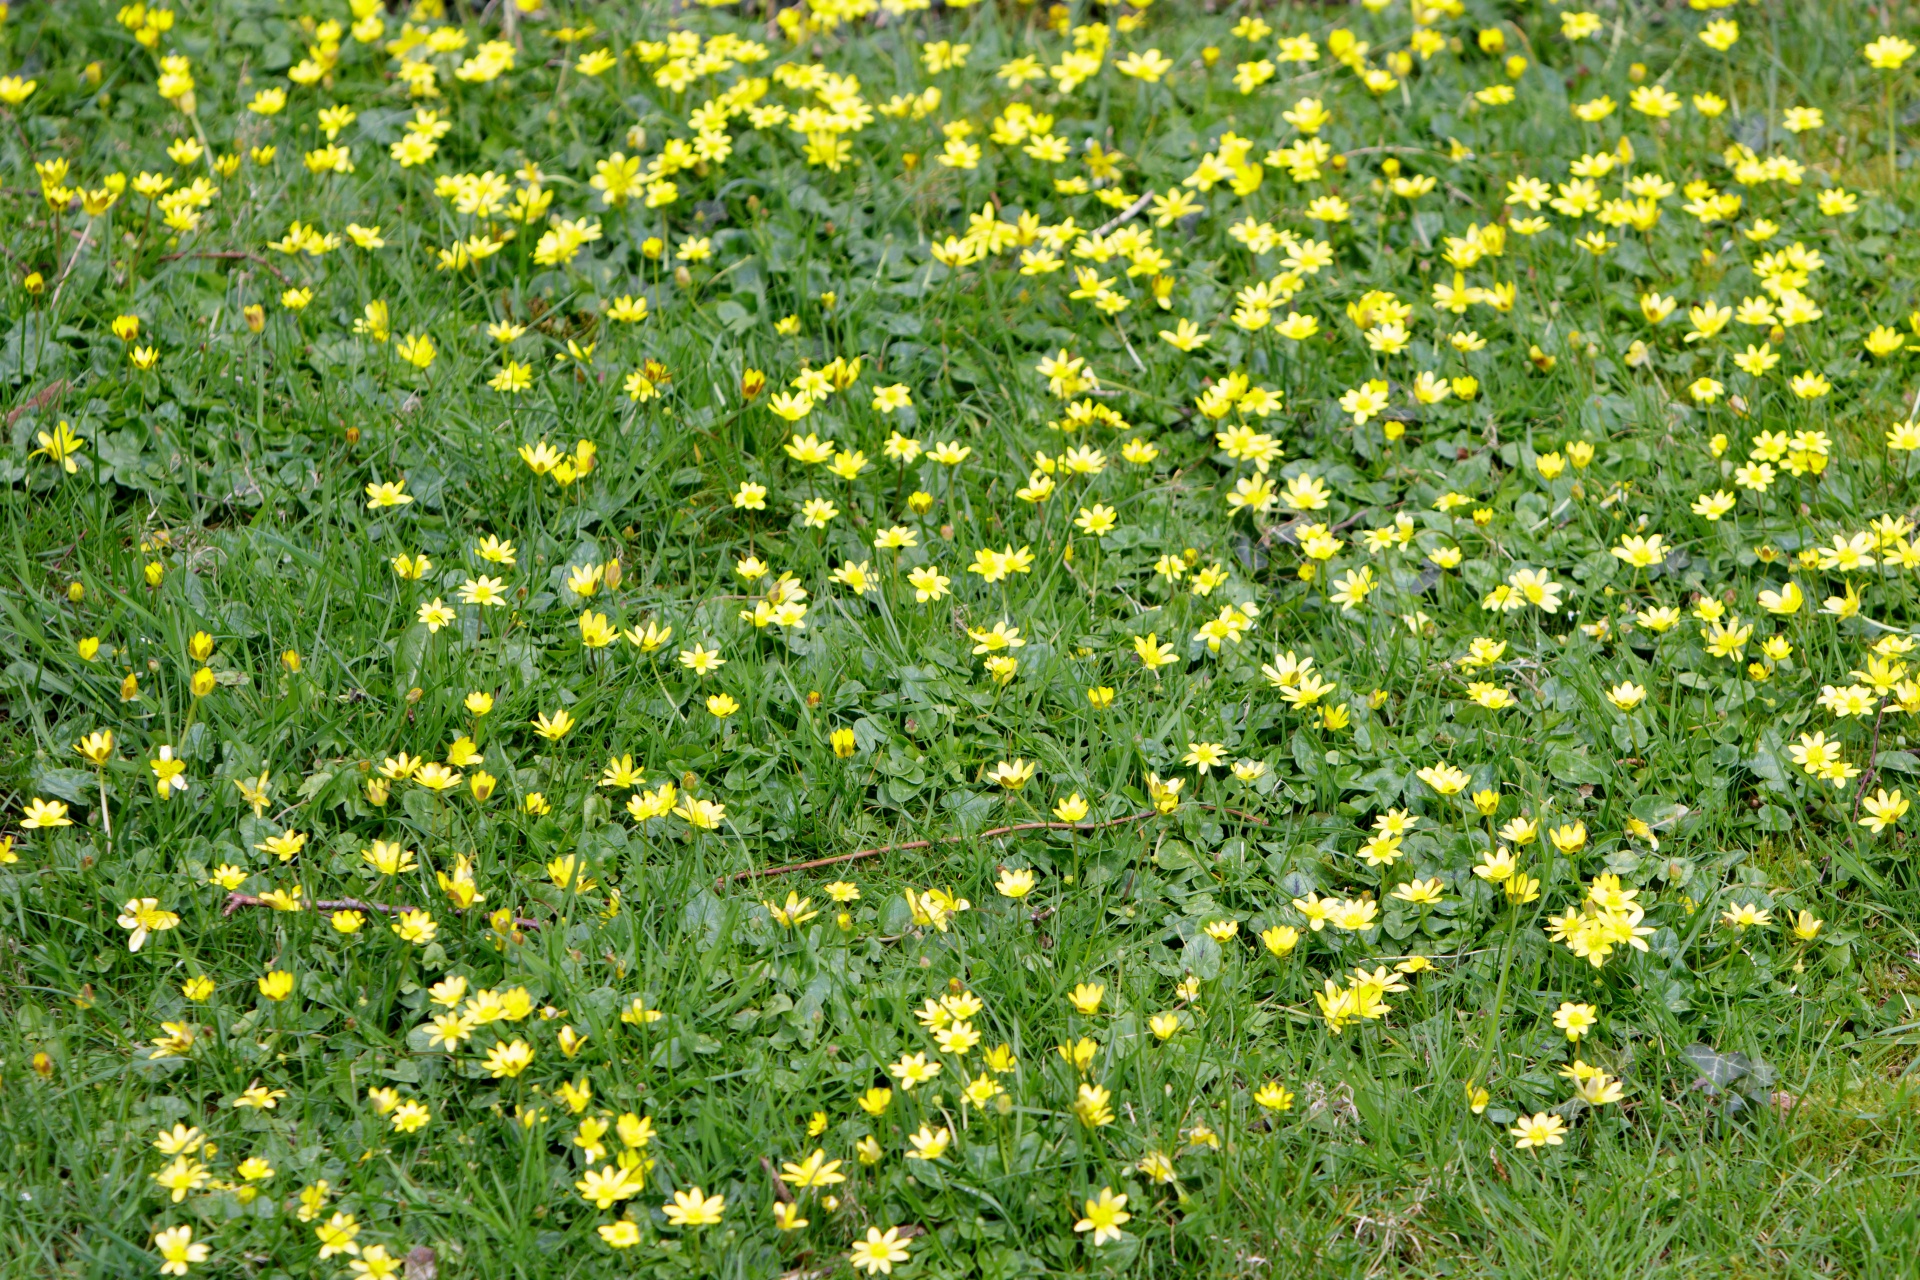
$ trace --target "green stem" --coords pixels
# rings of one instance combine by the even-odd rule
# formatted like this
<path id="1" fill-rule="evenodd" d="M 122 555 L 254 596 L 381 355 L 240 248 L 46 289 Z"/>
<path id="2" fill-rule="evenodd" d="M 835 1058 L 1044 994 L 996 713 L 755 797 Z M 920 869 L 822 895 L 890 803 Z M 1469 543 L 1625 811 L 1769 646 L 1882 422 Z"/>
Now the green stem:
<path id="1" fill-rule="evenodd" d="M 1500 975 L 1497 983 L 1493 1007 L 1491 1011 L 1489 1038 L 1469 1083 L 1483 1085 L 1497 1045 L 1501 1026 L 1501 1015 L 1510 975 L 1514 941 L 1517 930 L 1519 907 L 1514 905 L 1510 913 L 1507 937 L 1502 946 L 1503 955 Z"/>

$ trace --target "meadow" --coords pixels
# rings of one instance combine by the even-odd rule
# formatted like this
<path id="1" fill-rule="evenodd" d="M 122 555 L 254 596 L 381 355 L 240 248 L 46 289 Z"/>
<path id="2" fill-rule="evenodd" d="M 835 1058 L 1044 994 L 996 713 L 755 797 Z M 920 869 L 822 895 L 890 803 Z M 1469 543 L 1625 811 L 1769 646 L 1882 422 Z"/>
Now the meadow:
<path id="1" fill-rule="evenodd" d="M 868 0 L 678 4 L 23 0 L 0 26 L 0 1276 L 490 1277 L 1897 1276 L 1920 1271 L 1920 884 L 1908 787 L 1920 786 L 1920 378 L 1914 5 L 1363 0 L 1359 4 Z"/>

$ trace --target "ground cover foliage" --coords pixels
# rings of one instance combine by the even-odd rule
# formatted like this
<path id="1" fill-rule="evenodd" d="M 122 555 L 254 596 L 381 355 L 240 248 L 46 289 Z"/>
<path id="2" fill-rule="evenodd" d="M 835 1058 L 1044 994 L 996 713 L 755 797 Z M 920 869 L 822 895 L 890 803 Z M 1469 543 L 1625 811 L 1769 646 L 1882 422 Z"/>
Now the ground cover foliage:
<path id="1" fill-rule="evenodd" d="M 0 846 L 0 1268 L 33 1276 L 750 1276 L 1904 1274 L 1920 1254 L 1915 1116 L 1915 576 L 1914 70 L 1910 6 L 1415 3 L 610 5 L 24 2 L 0 21 L 4 217 Z"/>

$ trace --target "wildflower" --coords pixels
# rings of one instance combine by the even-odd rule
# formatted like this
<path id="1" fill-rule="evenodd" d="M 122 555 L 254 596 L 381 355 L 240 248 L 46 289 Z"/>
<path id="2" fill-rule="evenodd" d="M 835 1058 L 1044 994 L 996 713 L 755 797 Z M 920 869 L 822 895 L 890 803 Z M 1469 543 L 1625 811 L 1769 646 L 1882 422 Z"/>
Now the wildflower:
<path id="1" fill-rule="evenodd" d="M 48 801 L 35 796 L 29 801 L 20 824 L 26 830 L 59 828 L 73 825 L 66 803 L 58 801 Z"/>
<path id="2" fill-rule="evenodd" d="M 907 1158 L 930 1162 L 939 1159 L 946 1151 L 952 1140 L 951 1130 L 945 1127 L 934 1130 L 923 1124 L 917 1133 L 909 1135 L 908 1141 L 912 1148 Z"/>
<path id="3" fill-rule="evenodd" d="M 1111 1188 L 1103 1187 L 1096 1198 L 1090 1198 L 1085 1201 L 1083 1217 L 1074 1224 L 1075 1233 L 1090 1233 L 1089 1242 L 1094 1248 L 1121 1238 L 1125 1234 L 1122 1228 L 1132 1217 L 1124 1210 L 1129 1198 L 1125 1195 L 1115 1195 Z"/>
<path id="4" fill-rule="evenodd" d="M 191 1266 L 207 1261 L 210 1253 L 209 1245 L 193 1241 L 193 1228 L 187 1224 L 160 1230 L 154 1237 L 154 1248 L 162 1257 L 161 1275 L 187 1276 Z"/>
<path id="5" fill-rule="evenodd" d="M 494 1045 L 488 1052 L 484 1065 L 489 1074 L 495 1079 L 518 1077 L 532 1062 L 534 1057 L 534 1049 L 523 1040 L 516 1039 L 509 1043 L 504 1042 Z"/>
<path id="6" fill-rule="evenodd" d="M 1565 1124 L 1558 1116 L 1547 1113 L 1538 1113 L 1534 1115 L 1520 1118 L 1509 1131 L 1516 1140 L 1516 1148 L 1522 1150 L 1562 1145 L 1565 1139 Z"/>
<path id="7" fill-rule="evenodd" d="M 174 755 L 172 746 L 164 744 L 159 747 L 156 757 L 148 763 L 154 775 L 156 794 L 164 800 L 177 793 L 187 790 L 188 785 L 184 776 L 185 764 Z"/>
<path id="8" fill-rule="evenodd" d="M 117 919 L 118 924 L 129 931 L 128 950 L 137 954 L 152 933 L 166 931 L 178 926 L 180 918 L 176 913 L 159 908 L 158 899 L 147 897 L 131 899 L 126 903 Z"/>
<path id="9" fill-rule="evenodd" d="M 420 946 L 425 946 L 432 942 L 437 933 L 437 925 L 427 912 L 420 910 L 405 910 L 390 927 L 393 933 L 404 941 Z M 335 927 L 339 928 L 340 921 L 336 916 Z"/>
<path id="10" fill-rule="evenodd" d="M 1274 1080 L 1269 1080 L 1254 1092 L 1254 1100 L 1264 1110 L 1278 1113 L 1290 1110 L 1295 1099 L 1295 1094 Z"/>
<path id="11" fill-rule="evenodd" d="M 1871 66 L 1877 70 L 1890 71 L 1898 70 L 1913 54 L 1915 47 L 1912 43 L 1898 36 L 1882 34 L 1863 49 L 1863 55 Z"/>
<path id="12" fill-rule="evenodd" d="M 1584 1003 L 1562 1002 L 1553 1016 L 1554 1025 L 1565 1033 L 1567 1039 L 1576 1043 L 1596 1025 L 1598 1020 L 1597 1014 L 1593 1007 Z"/>
<path id="13" fill-rule="evenodd" d="M 881 1274 L 890 1275 L 895 1264 L 906 1262 L 910 1257 L 910 1246 L 898 1227 L 889 1227 L 884 1232 L 869 1226 L 865 1240 L 855 1242 L 848 1256 L 852 1266 L 870 1275 Z"/>
<path id="14" fill-rule="evenodd" d="M 1437 765 L 1423 767 L 1415 774 L 1438 794 L 1444 797 L 1450 797 L 1463 791 L 1470 780 L 1469 775 L 1450 764 L 1443 762 Z"/>
<path id="15" fill-rule="evenodd" d="M 671 1201 L 662 1207 L 669 1224 L 684 1228 L 717 1224 L 722 1220 L 726 1206 L 725 1195 L 706 1196 L 700 1187 L 696 1186 L 687 1191 L 675 1191 Z"/>
<path id="16" fill-rule="evenodd" d="M 1624 681 L 1607 691 L 1607 698 L 1618 710 L 1630 711 L 1639 705 L 1646 697 L 1646 689 L 1629 681 Z"/>
<path id="17" fill-rule="evenodd" d="M 1889 793 L 1883 787 L 1873 795 L 1862 797 L 1861 806 L 1869 816 L 1859 819 L 1859 825 L 1866 827 L 1874 834 L 1878 834 L 1888 826 L 1896 824 L 1910 808 L 1911 802 L 1907 800 L 1898 788 Z"/>
<path id="18" fill-rule="evenodd" d="M 1569 856 L 1577 852 L 1585 846 L 1587 839 L 1587 832 L 1583 822 L 1576 822 L 1555 828 L 1549 833 L 1551 841 L 1559 852 Z"/>
<path id="19" fill-rule="evenodd" d="M 1082 1081 L 1073 1108 L 1077 1117 L 1087 1128 L 1099 1128 L 1112 1123 L 1116 1117 L 1110 1105 L 1111 1093 L 1103 1087 Z"/>

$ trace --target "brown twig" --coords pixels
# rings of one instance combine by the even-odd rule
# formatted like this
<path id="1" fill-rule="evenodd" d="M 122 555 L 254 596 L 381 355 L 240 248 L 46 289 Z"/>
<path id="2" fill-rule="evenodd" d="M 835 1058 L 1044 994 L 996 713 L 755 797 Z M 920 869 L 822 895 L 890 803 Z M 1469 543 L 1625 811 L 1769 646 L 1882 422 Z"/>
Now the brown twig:
<path id="1" fill-rule="evenodd" d="M 880 856 L 888 853 L 923 849 L 975 840 L 984 840 L 1023 832 L 1045 830 L 1064 830 L 1083 834 L 1142 821 L 1156 815 L 1157 809 L 1095 823 L 1075 823 L 1055 821 L 1038 821 L 993 828 L 971 835 L 959 834 L 868 849 L 816 859 L 736 872 L 716 879 L 715 889 L 723 889 L 729 882 L 773 877 Z M 1197 804 L 1190 807 L 1228 813 L 1265 826 L 1265 820 L 1246 812 L 1229 808 Z"/>
<path id="2" fill-rule="evenodd" d="M 91 238 L 91 226 L 83 230 L 75 247 L 59 277 L 46 314 L 57 321 L 59 301 L 79 257 L 86 247 L 93 242 Z"/>
<path id="3" fill-rule="evenodd" d="M 164 255 L 158 260 L 164 262 L 193 258 L 204 259 L 252 261 L 264 267 L 284 284 L 287 278 L 268 260 L 250 251 L 184 251 L 177 253 Z"/>
<path id="4" fill-rule="evenodd" d="M 29 412 L 36 411 L 44 407 L 68 389 L 70 383 L 65 379 L 60 379 L 49 385 L 26 402 L 8 411 L 5 424 L 10 428 L 18 418 Z"/>
<path id="5" fill-rule="evenodd" d="M 1431 148 L 1414 146 L 1382 145 L 1354 149 L 1340 154 L 1348 158 L 1365 155 L 1391 153 L 1402 154 L 1420 154 L 1441 155 L 1446 154 Z"/>
<path id="6" fill-rule="evenodd" d="M 1076 823 L 1037 821 L 990 829 L 973 835 L 959 834 L 868 849 L 811 860 L 737 872 L 720 878 L 716 883 L 716 889 L 731 881 L 767 878 L 899 852 L 965 842 L 971 839 L 983 840 L 1020 832 L 1042 830 L 1069 830 L 1082 833 L 1140 821 L 1153 816 L 1156 811 L 1150 810 L 1141 813 L 1097 823 Z"/>
<path id="7" fill-rule="evenodd" d="M 1885 708 L 1883 704 L 1876 716 L 1869 755 L 1869 765 L 1862 777 L 1854 798 L 1850 818 L 1856 820 L 1863 799 L 1867 790 L 1877 776 L 1878 741 Z"/>
<path id="8" fill-rule="evenodd" d="M 310 905 L 312 910 L 323 912 L 350 910 L 398 915 L 416 908 L 350 899 L 316 901 Z M 239 908 L 268 905 L 259 897 L 235 891 L 230 893 L 222 911 L 223 916 L 230 916 Z M 521 928 L 541 928 L 540 921 L 515 916 L 514 925 Z"/>
<path id="9" fill-rule="evenodd" d="M 781 1176 L 775 1169 L 769 1157 L 763 1154 L 759 1158 L 762 1165 L 772 1182 L 777 1199 L 784 1203 L 790 1204 L 794 1202 L 794 1196 Z"/>
<path id="10" fill-rule="evenodd" d="M 1091 235 L 1096 239 L 1102 237 L 1132 219 L 1144 210 L 1155 194 L 1151 189 L 1137 199 L 1127 208 L 1094 231 Z"/>

